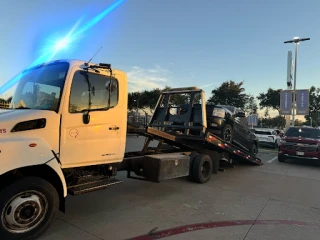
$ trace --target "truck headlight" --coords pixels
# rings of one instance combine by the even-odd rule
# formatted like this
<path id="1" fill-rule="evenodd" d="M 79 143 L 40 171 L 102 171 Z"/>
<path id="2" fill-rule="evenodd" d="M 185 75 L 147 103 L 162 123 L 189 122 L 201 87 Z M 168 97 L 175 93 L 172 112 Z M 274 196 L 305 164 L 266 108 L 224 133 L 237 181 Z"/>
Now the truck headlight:
<path id="1" fill-rule="evenodd" d="M 225 110 L 221 108 L 214 108 L 212 114 L 212 116 L 224 118 L 225 116 Z"/>

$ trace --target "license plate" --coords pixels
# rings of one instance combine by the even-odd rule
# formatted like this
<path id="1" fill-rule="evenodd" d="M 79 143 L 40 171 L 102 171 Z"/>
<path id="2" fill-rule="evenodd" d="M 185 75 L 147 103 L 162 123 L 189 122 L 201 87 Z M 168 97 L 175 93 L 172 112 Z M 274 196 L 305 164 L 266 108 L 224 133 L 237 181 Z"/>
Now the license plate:
<path id="1" fill-rule="evenodd" d="M 295 153 L 299 156 L 304 156 L 304 152 L 297 152 Z"/>

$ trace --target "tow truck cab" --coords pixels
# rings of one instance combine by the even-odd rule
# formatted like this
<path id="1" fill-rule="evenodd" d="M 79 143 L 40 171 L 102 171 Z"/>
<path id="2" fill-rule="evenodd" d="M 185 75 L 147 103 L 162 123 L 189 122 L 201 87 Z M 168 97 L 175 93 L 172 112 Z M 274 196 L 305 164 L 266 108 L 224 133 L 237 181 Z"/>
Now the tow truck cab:
<path id="1" fill-rule="evenodd" d="M 57 206 L 51 202 L 62 200 L 67 196 L 67 170 L 75 168 L 90 166 L 108 166 L 122 161 L 125 153 L 127 120 L 127 98 L 128 94 L 126 74 L 120 70 L 112 69 L 110 64 L 95 64 L 77 60 L 57 60 L 32 67 L 22 72 L 9 108 L 0 110 L 0 212 L 2 221 L 0 225 L 0 236 L 11 239 L 36 235 L 41 233 L 41 224 L 45 225 L 49 222 L 40 218 L 47 206 L 52 207 Z M 33 215 L 25 220 L 16 218 L 19 209 L 19 213 L 31 214 L 27 202 L 33 203 Z M 23 199 L 18 196 L 22 191 L 16 193 L 17 189 L 25 190 Z M 33 186 L 40 191 L 30 192 L 27 186 Z M 60 209 L 64 211 L 64 205 L 60 204 Z M 6 196 L 14 197 L 9 201 Z"/>
<path id="2" fill-rule="evenodd" d="M 15 92 L 9 109 L 0 111 L 0 124 L 2 131 L 0 135 L 1 142 L 6 144 L 6 149 L 1 150 L 1 159 L 9 163 L 0 166 L 0 175 L 11 169 L 12 164 L 18 166 L 34 165 L 49 161 L 53 153 L 59 158 L 62 168 L 76 167 L 96 164 L 117 162 L 123 159 L 125 149 L 127 118 L 127 80 L 124 72 L 109 68 L 102 64 L 98 65 L 92 64 L 86 66 L 84 61 L 56 61 L 34 67 L 23 72 Z M 34 155 L 37 151 L 37 144 L 45 144 L 49 151 L 41 150 L 42 154 L 38 157 Z M 23 147 L 23 156 L 12 158 L 11 149 L 18 153 Z M 13 143 L 14 147 L 10 148 Z"/>

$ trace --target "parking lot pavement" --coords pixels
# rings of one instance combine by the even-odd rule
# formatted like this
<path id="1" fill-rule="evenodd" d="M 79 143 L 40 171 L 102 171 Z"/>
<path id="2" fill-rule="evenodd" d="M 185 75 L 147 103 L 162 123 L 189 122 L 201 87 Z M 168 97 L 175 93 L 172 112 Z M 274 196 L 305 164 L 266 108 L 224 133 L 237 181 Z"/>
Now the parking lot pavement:
<path id="1" fill-rule="evenodd" d="M 320 227 L 320 170 L 318 166 L 294 162 L 278 163 L 276 151 L 268 149 L 260 149 L 259 156 L 265 164 L 261 166 L 238 165 L 233 169 L 213 175 L 210 181 L 205 184 L 197 184 L 189 181 L 185 178 L 170 180 L 159 183 L 155 183 L 126 179 L 125 173 L 121 173 L 119 177 L 124 183 L 107 189 L 75 197 L 68 197 L 65 215 L 59 214 L 52 226 L 40 239 L 45 240 L 62 240 L 73 239 L 82 240 L 110 239 L 114 240 L 129 239 L 143 240 L 154 239 L 178 240 L 187 239 L 226 239 L 230 240 L 237 239 L 257 240 L 264 239 L 319 239 Z M 128 152 L 144 143 L 139 138 L 128 139 Z"/>

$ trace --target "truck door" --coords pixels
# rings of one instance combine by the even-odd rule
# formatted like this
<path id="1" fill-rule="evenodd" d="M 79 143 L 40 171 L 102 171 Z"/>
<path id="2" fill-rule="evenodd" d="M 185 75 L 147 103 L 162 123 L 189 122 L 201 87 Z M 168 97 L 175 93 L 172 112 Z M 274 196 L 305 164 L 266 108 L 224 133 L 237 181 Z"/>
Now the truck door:
<path id="1" fill-rule="evenodd" d="M 122 141 L 126 133 L 122 133 L 126 130 L 125 112 L 119 99 L 119 82 L 117 78 L 104 75 L 98 73 L 76 70 L 74 73 L 70 88 L 70 98 L 66 97 L 65 104 L 66 108 L 62 115 L 61 126 L 60 157 L 64 167 L 71 167 L 98 164 L 102 164 L 121 161 L 124 153 Z M 88 124 L 83 122 L 83 115 L 89 109 L 90 120 Z M 109 95 L 110 97 L 110 105 L 109 102 Z"/>

